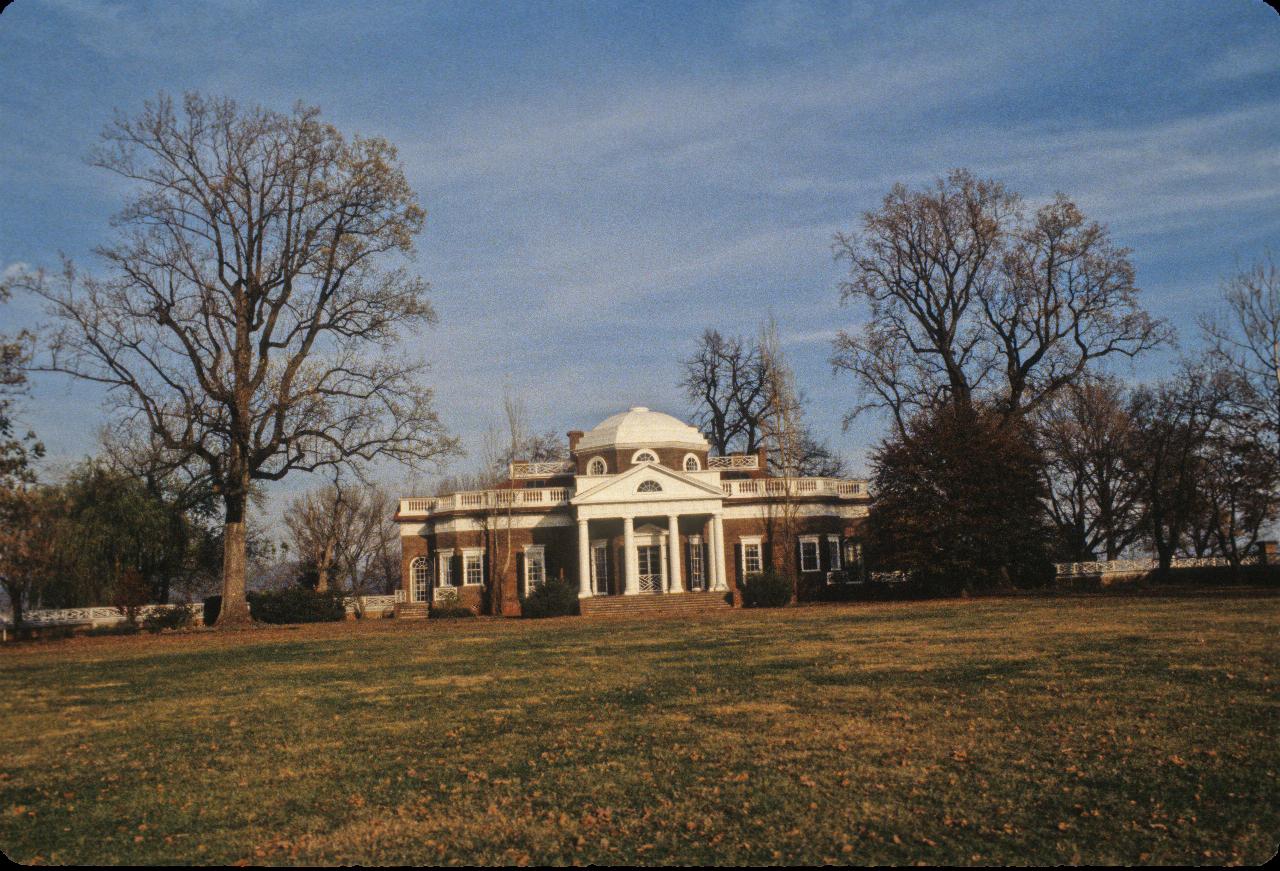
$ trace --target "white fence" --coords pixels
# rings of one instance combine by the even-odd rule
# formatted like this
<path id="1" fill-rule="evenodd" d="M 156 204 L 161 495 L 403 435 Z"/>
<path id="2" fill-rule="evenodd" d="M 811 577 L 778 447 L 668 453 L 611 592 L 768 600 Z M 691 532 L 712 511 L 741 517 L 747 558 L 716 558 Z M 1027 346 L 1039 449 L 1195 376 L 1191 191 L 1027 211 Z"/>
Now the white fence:
<path id="1" fill-rule="evenodd" d="M 119 608 L 108 606 L 96 606 L 92 607 L 59 609 L 37 609 L 24 611 L 23 616 L 24 624 L 29 626 L 87 625 L 94 627 L 121 623 L 126 621 L 125 612 Z M 180 605 L 145 605 L 138 608 L 138 619 L 142 620 L 149 614 L 163 612 L 183 606 Z M 204 608 L 203 603 L 194 603 L 189 605 L 195 619 L 202 620 Z M 13 624 L 13 614 L 0 614 L 0 624 L 10 628 Z"/>
<path id="2" fill-rule="evenodd" d="M 1066 577 L 1123 573 L 1134 573 L 1155 571 L 1160 565 L 1157 559 L 1124 559 L 1120 560 L 1096 561 L 1055 564 L 1057 576 Z M 1174 558 L 1171 562 L 1171 568 L 1195 568 L 1228 567 L 1231 563 L 1226 557 L 1197 557 L 1193 558 Z M 1255 554 L 1242 557 L 1239 564 L 1246 566 L 1259 565 L 1263 564 L 1262 557 Z"/>
<path id="3" fill-rule="evenodd" d="M 24 611 L 23 618 L 25 626 L 87 626 L 94 627 L 120 624 L 127 620 L 123 609 L 110 606 L 95 606 L 80 608 L 56 609 L 37 609 Z M 347 614 L 358 614 L 368 617 L 381 617 L 394 610 L 397 595 L 372 595 L 357 597 L 346 597 L 344 604 Z M 138 608 L 138 618 L 141 622 L 149 614 L 175 609 L 183 606 L 171 604 L 167 605 L 146 605 Z M 203 603 L 193 603 L 188 606 L 196 620 L 203 622 L 204 608 Z M 13 626 L 13 614 L 0 613 L 0 625 L 9 628 Z"/>

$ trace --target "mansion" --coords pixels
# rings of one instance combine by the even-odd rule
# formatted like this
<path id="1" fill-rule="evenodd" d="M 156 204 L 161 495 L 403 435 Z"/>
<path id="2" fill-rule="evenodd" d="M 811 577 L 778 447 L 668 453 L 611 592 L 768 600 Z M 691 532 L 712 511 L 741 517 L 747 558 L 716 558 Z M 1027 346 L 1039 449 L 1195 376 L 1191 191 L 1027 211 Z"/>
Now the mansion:
<path id="1" fill-rule="evenodd" d="M 592 430 L 568 432 L 568 461 L 511 463 L 510 480 L 497 489 L 400 499 L 397 515 L 402 545 L 402 606 L 405 616 L 425 612 L 428 603 L 454 599 L 480 613 L 519 616 L 521 598 L 549 578 L 560 577 L 577 586 L 583 612 L 642 603 L 637 597 L 663 597 L 665 604 L 697 598 L 740 604 L 739 579 L 781 562 L 772 533 L 785 521 L 794 532 L 799 599 L 819 598 L 830 585 L 861 581 L 862 570 L 857 532 L 869 509 L 866 481 L 809 477 L 787 478 L 768 475 L 764 453 L 711 456 L 708 442 L 696 429 L 671 416 L 638 406 L 607 418 Z"/>

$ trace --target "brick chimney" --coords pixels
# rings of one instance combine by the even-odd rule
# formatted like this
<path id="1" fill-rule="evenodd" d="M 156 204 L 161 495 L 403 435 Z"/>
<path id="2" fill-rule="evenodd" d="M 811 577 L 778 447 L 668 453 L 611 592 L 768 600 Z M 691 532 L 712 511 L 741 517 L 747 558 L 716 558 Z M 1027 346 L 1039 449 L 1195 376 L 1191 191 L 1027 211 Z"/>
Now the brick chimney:
<path id="1" fill-rule="evenodd" d="M 573 430 L 566 433 L 569 441 L 569 450 L 570 454 L 574 454 L 576 451 L 578 443 L 585 433 L 580 430 Z"/>

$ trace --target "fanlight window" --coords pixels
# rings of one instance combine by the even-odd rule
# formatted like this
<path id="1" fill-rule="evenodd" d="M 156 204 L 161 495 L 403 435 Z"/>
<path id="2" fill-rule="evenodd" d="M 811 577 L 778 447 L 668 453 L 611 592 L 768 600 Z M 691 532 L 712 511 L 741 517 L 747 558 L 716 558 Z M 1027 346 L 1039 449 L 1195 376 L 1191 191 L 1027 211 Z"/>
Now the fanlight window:
<path id="1" fill-rule="evenodd" d="M 601 458 L 597 457 L 592 459 L 588 465 L 587 474 L 593 476 L 598 476 L 606 474 L 607 468 L 605 461 Z"/>
<path id="2" fill-rule="evenodd" d="M 684 458 L 684 471 L 700 471 L 700 464 L 696 455 L 690 454 Z"/>
<path id="3" fill-rule="evenodd" d="M 636 452 L 632 459 L 633 464 L 644 463 L 658 463 L 658 458 L 655 453 L 649 450 L 643 450 Z"/>
<path id="4" fill-rule="evenodd" d="M 657 481 L 647 480 L 640 484 L 636 491 L 639 493 L 643 493 L 662 492 L 662 487 Z"/>

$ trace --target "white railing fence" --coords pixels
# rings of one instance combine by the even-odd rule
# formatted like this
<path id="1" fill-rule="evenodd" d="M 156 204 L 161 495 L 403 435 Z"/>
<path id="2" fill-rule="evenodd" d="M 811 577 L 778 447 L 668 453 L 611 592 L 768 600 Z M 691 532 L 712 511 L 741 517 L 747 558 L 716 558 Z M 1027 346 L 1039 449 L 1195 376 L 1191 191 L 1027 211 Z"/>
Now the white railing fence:
<path id="1" fill-rule="evenodd" d="M 520 479 L 538 478 L 572 473 L 575 469 L 575 464 L 571 461 L 547 461 L 545 462 L 514 462 L 509 465 L 512 478 Z"/>
<path id="2" fill-rule="evenodd" d="M 93 627 L 118 624 L 126 621 L 126 615 L 122 609 L 110 606 L 95 606 L 79 608 L 27 610 L 23 612 L 24 625 L 30 626 L 85 625 Z M 145 605 L 138 609 L 138 621 L 144 620 L 147 615 L 182 607 L 182 605 L 168 604 L 170 605 Z M 193 603 L 188 606 L 196 620 L 203 620 L 204 607 L 202 603 Z M 14 616 L 10 613 L 0 613 L 0 623 L 12 627 Z"/>
<path id="3" fill-rule="evenodd" d="M 122 609 L 112 606 L 93 606 L 80 608 L 26 610 L 23 614 L 24 625 L 36 627 L 47 626 L 88 626 L 93 627 L 117 625 L 126 622 L 126 615 Z M 383 616 L 393 610 L 398 596 L 391 594 L 354 597 L 346 597 L 344 601 L 346 613 L 368 616 Z M 138 610 L 138 621 L 142 621 L 150 614 L 172 610 L 183 606 L 179 604 L 153 605 L 141 606 Z M 204 612 L 204 603 L 192 603 L 186 606 L 190 608 L 195 620 L 203 622 Z M 13 627 L 13 614 L 0 612 L 0 626 Z"/>
<path id="4" fill-rule="evenodd" d="M 1120 573 L 1133 573 L 1154 571 L 1160 566 L 1157 559 L 1125 559 L 1055 564 L 1057 577 L 1066 577 Z M 1196 557 L 1192 558 L 1174 558 L 1171 562 L 1171 568 L 1205 568 L 1230 566 L 1230 561 L 1225 557 Z M 1262 565 L 1263 561 L 1261 556 L 1255 554 L 1241 557 L 1240 564 L 1244 566 Z"/>
<path id="5" fill-rule="evenodd" d="M 755 454 L 732 454 L 721 456 L 709 456 L 707 462 L 707 469 L 714 470 L 750 471 L 759 469 L 759 456 Z"/>

